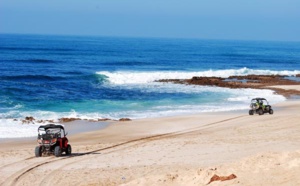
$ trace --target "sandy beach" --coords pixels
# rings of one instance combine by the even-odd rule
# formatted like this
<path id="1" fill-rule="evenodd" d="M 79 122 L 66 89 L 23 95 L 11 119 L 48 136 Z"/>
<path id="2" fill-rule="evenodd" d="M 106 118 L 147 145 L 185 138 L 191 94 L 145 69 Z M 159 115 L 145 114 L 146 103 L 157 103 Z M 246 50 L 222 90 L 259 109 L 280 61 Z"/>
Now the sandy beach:
<path id="1" fill-rule="evenodd" d="M 22 140 L 3 141 L 0 145 L 0 185 L 7 185 L 208 185 L 300 185 L 300 151 L 299 146 L 300 134 L 300 100 L 288 100 L 274 106 L 274 116 L 270 114 L 249 116 L 247 111 L 210 113 L 162 118 L 145 119 L 123 122 L 113 122 L 107 127 L 101 130 L 72 134 L 68 136 L 73 149 L 73 155 L 56 158 L 52 156 L 38 158 L 34 157 L 35 138 L 29 138 Z M 233 179 L 222 181 L 210 181 L 214 175 L 225 177 L 235 175 Z M 67 123 L 66 128 L 71 127 L 72 123 Z M 82 121 L 84 125 L 89 125 L 87 121 Z"/>

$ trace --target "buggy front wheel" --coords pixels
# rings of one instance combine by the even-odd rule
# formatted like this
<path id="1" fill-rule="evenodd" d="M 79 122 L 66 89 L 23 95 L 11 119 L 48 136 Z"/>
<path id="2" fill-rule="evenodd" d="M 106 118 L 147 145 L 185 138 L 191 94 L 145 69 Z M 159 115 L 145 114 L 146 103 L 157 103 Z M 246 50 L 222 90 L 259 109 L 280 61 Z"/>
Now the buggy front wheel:
<path id="1" fill-rule="evenodd" d="M 269 112 L 269 114 L 273 114 L 274 113 L 273 109 L 270 109 Z"/>
<path id="2" fill-rule="evenodd" d="M 57 157 L 61 156 L 62 152 L 60 146 L 56 146 L 54 150 L 54 155 Z"/>
<path id="3" fill-rule="evenodd" d="M 40 146 L 36 146 L 35 149 L 35 156 L 37 157 L 41 157 L 42 155 L 42 147 Z"/>

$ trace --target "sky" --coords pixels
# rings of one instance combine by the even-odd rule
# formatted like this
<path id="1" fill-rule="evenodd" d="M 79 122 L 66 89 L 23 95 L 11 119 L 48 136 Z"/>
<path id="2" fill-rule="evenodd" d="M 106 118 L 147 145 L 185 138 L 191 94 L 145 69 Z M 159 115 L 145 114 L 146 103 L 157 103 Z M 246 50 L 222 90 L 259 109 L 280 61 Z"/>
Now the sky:
<path id="1" fill-rule="evenodd" d="M 0 0 L 0 33 L 35 34 L 69 35 L 107 36 L 130 37 L 150 37 L 173 38 L 227 39 L 242 40 L 267 40 L 290 41 L 300 41 L 300 0 Z"/>

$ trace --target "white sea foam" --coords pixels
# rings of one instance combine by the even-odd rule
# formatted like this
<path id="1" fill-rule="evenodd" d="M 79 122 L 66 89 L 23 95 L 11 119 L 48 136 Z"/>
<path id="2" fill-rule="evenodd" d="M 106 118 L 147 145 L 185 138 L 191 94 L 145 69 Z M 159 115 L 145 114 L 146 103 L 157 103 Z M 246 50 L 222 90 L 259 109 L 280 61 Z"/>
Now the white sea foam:
<path id="1" fill-rule="evenodd" d="M 238 75 L 240 76 L 253 74 L 258 75 L 280 75 L 295 76 L 296 74 L 300 74 L 299 70 L 290 71 L 286 70 L 281 71 L 265 70 L 258 70 L 250 69 L 245 67 L 245 68 L 238 69 L 216 70 L 210 70 L 194 72 L 166 71 L 143 72 L 129 71 L 117 71 L 113 72 L 103 71 L 96 72 L 97 74 L 106 76 L 111 84 L 143 84 L 153 82 L 160 79 L 186 79 L 191 78 L 194 76 L 203 76 L 208 77 L 212 76 L 221 77 L 225 78 L 231 76 Z"/>
<path id="2" fill-rule="evenodd" d="M 0 138 L 14 138 L 25 137 L 29 137 L 36 136 L 37 134 L 37 129 L 39 125 L 35 124 L 21 124 L 17 121 L 15 121 L 12 119 L 1 119 L 0 122 Z"/>

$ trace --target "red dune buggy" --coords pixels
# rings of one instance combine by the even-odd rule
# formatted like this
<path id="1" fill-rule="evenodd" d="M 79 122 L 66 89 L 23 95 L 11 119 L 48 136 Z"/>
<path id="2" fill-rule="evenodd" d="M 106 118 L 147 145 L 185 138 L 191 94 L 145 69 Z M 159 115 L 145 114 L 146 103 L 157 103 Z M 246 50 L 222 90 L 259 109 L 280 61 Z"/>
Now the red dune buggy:
<path id="1" fill-rule="evenodd" d="M 37 139 L 38 145 L 35 149 L 35 155 L 36 157 L 40 157 L 43 155 L 49 155 L 53 154 L 57 157 L 61 156 L 61 154 L 65 151 L 66 155 L 70 155 L 72 150 L 70 144 L 68 144 L 68 140 L 63 126 L 62 125 L 50 124 L 46 124 L 48 125 L 43 125 L 39 126 L 38 131 L 38 135 Z"/>

